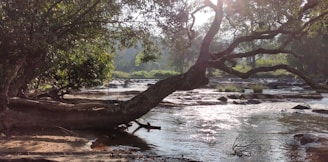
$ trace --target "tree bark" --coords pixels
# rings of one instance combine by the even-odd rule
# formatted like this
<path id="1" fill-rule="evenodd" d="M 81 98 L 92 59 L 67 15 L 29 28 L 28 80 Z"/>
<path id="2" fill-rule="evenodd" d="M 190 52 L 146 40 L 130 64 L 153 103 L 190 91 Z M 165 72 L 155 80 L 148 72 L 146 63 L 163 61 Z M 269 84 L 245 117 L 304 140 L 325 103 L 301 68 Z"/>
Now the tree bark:
<path id="1" fill-rule="evenodd" d="M 0 114 L 0 129 L 17 128 L 27 128 L 31 127 L 36 128 L 45 128 L 62 127 L 72 129 L 113 129 L 121 124 L 126 124 L 141 117 L 161 102 L 165 97 L 178 90 L 188 90 L 200 87 L 208 83 L 208 81 L 205 77 L 205 73 L 202 74 L 203 69 L 197 66 L 193 66 L 186 74 L 171 77 L 160 81 L 145 91 L 131 99 L 118 105 L 110 105 L 99 103 L 91 103 L 71 104 L 56 102 L 37 101 L 15 98 L 11 98 L 9 105 L 10 109 L 5 111 Z"/>
<path id="2" fill-rule="evenodd" d="M 7 109 L 7 105 L 9 104 L 8 94 L 10 89 L 10 86 L 12 82 L 17 75 L 18 72 L 22 66 L 25 60 L 25 58 L 23 57 L 17 60 L 14 65 L 7 65 L 11 67 L 4 68 L 4 75 L 5 81 L 2 89 L 0 93 L 0 112 L 1 112 Z"/>

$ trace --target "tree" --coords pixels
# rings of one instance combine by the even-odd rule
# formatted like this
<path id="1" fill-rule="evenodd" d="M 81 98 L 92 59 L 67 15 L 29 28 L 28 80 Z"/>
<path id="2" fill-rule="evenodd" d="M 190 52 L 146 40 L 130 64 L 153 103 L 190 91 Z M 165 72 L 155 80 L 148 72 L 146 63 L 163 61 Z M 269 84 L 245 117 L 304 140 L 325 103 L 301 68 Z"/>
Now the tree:
<path id="1" fill-rule="evenodd" d="M 155 1 L 159 4 L 152 8 L 157 10 L 155 16 L 161 18 L 155 19 L 165 31 L 171 30 L 184 31 L 190 36 L 188 38 L 192 41 L 192 34 L 195 17 L 194 14 L 199 11 L 208 8 L 216 14 L 209 29 L 204 36 L 199 52 L 199 57 L 188 71 L 183 74 L 171 77 L 160 81 L 145 91 L 127 101 L 123 102 L 118 105 L 111 105 L 96 103 L 81 104 L 73 105 L 69 104 L 53 105 L 26 100 L 12 99 L 10 105 L 11 109 L 1 112 L 1 127 L 49 127 L 60 126 L 68 128 L 113 128 L 120 124 L 125 124 L 140 117 L 149 111 L 159 103 L 167 96 L 175 91 L 195 89 L 207 84 L 206 69 L 211 68 L 218 69 L 241 78 L 247 78 L 257 73 L 277 70 L 282 69 L 297 75 L 314 89 L 328 89 L 325 85 L 320 85 L 316 83 L 310 78 L 300 71 L 285 64 L 281 64 L 267 67 L 255 67 L 246 72 L 241 72 L 233 69 L 235 59 L 245 58 L 262 54 L 267 54 L 272 55 L 283 54 L 292 55 L 296 57 L 301 57 L 287 47 L 294 39 L 300 39 L 327 18 L 328 12 L 327 2 L 318 0 L 312 0 L 306 1 L 300 0 L 292 1 L 268 0 L 217 0 L 215 3 L 209 0 L 204 0 L 204 3 L 191 4 L 193 9 L 191 15 L 187 14 L 189 10 L 187 6 L 189 1 Z M 259 40 L 276 40 L 281 39 L 276 47 L 270 48 L 258 47 L 249 51 L 238 51 L 239 46 L 247 42 L 255 42 Z M 212 51 L 211 46 L 215 36 L 225 34 L 224 30 L 220 30 L 223 26 L 228 29 L 232 34 L 228 47 L 216 51 Z M 23 111 L 17 112 L 22 105 L 28 105 L 34 107 L 29 112 Z M 148 4 L 146 2 L 145 6 L 140 5 L 141 8 L 146 8 Z M 247 32 L 243 32 L 245 28 L 252 29 Z M 20 60 L 15 65 L 20 65 Z M 254 24 L 250 28 L 250 24 Z"/>
<path id="2" fill-rule="evenodd" d="M 299 59 L 294 58 L 292 57 L 288 57 L 288 61 L 291 66 L 298 69 L 307 74 L 313 77 L 322 77 L 327 78 L 328 76 L 328 71 L 326 67 L 326 64 L 328 60 L 328 56 L 326 51 L 328 50 L 327 44 L 328 40 L 326 35 L 316 35 L 314 36 L 308 36 L 303 39 L 298 41 L 291 44 L 291 49 L 296 52 L 304 56 L 303 58 Z"/>
<path id="3" fill-rule="evenodd" d="M 76 43 L 77 48 L 73 48 L 66 52 L 62 51 L 58 51 L 56 60 L 54 57 L 49 63 L 54 65 L 46 71 L 36 79 L 37 83 L 37 87 L 41 81 L 52 84 L 53 88 L 52 91 L 55 93 L 49 97 L 56 99 L 60 99 L 58 97 L 62 96 L 66 93 L 68 93 L 70 89 L 76 90 L 82 87 L 91 87 L 101 85 L 103 84 L 103 82 L 110 79 L 113 68 L 113 54 L 110 54 L 102 48 L 107 47 L 98 41 L 98 44 L 94 44 L 92 45 L 83 41 Z"/>
<path id="4" fill-rule="evenodd" d="M 45 73 L 55 66 L 64 59 L 66 54 L 78 49 L 82 49 L 81 42 L 83 42 L 90 47 L 95 44 L 101 45 L 104 51 L 116 52 L 114 46 L 125 47 L 129 47 L 134 45 L 137 40 L 142 40 L 144 47 L 148 53 L 154 49 L 152 43 L 148 40 L 149 36 L 148 31 L 145 27 L 146 24 L 139 25 L 135 18 L 128 15 L 124 17 L 123 12 L 123 6 L 133 9 L 138 9 L 143 2 L 134 2 L 125 0 L 119 1 L 92 0 L 88 1 L 78 0 L 69 0 L 65 1 L 61 0 L 30 0 L 26 1 L 12 0 L 0 1 L 0 15 L 1 19 L 0 28 L 0 47 L 1 51 L 0 56 L 0 109 L 5 110 L 8 103 L 8 97 L 16 96 L 21 89 L 25 89 L 26 85 L 34 79 Z M 146 13 L 147 7 L 138 10 Z M 155 4 L 149 2 L 151 8 Z M 158 5 L 163 5 L 161 1 Z"/>

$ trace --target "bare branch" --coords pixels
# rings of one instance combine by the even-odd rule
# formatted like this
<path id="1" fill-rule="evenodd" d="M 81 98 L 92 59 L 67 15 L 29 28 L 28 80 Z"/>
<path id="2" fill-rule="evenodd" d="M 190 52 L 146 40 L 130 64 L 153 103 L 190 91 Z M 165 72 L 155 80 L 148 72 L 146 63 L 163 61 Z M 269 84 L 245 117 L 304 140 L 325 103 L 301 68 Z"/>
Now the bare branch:
<path id="1" fill-rule="evenodd" d="M 230 45 L 230 46 L 223 51 L 219 52 L 220 53 L 215 54 L 218 58 L 225 55 L 231 54 L 233 51 L 240 43 L 253 41 L 254 40 L 267 39 L 271 39 L 275 37 L 280 34 L 285 34 L 288 32 L 280 28 L 276 30 L 272 30 L 263 32 L 253 32 L 252 34 L 245 36 L 240 37 L 234 40 Z"/>
<path id="2" fill-rule="evenodd" d="M 290 54 L 296 57 L 297 58 L 301 58 L 304 56 L 300 55 L 299 55 L 294 52 L 289 50 L 277 49 L 270 49 L 258 48 L 258 49 L 251 51 L 243 53 L 236 53 L 234 54 L 226 55 L 221 58 L 220 59 L 224 61 L 227 60 L 231 60 L 231 59 L 247 57 L 254 56 L 258 54 L 278 54 L 282 53 L 286 54 Z"/>
<path id="3" fill-rule="evenodd" d="M 58 38 L 59 38 L 64 35 L 73 30 L 76 23 L 77 23 L 86 15 L 92 11 L 92 9 L 94 9 L 97 5 L 98 4 L 100 3 L 100 0 L 98 0 L 91 5 L 93 6 L 91 6 L 85 10 L 85 11 L 78 16 L 77 17 L 77 18 L 73 20 L 70 24 L 73 24 L 73 28 L 69 28 L 60 34 L 59 34 Z"/>
<path id="4" fill-rule="evenodd" d="M 193 28 L 195 23 L 196 17 L 195 19 L 195 14 L 206 7 L 208 6 L 205 5 L 203 6 L 198 7 L 195 11 L 194 11 L 190 14 L 192 18 L 192 22 L 191 24 L 187 29 L 187 34 L 189 41 L 189 43 L 187 47 L 190 47 L 191 46 L 191 42 L 195 37 L 195 32 Z"/>
<path id="5" fill-rule="evenodd" d="M 210 45 L 213 40 L 215 36 L 218 32 L 220 28 L 223 17 L 223 3 L 221 0 L 217 0 L 217 6 L 214 5 L 211 1 L 207 0 L 205 1 L 215 12 L 215 16 L 214 20 L 211 25 L 209 30 L 206 34 L 203 40 L 200 50 L 200 55 L 196 63 L 196 64 L 201 63 L 203 63 L 209 60 L 210 56 Z"/>

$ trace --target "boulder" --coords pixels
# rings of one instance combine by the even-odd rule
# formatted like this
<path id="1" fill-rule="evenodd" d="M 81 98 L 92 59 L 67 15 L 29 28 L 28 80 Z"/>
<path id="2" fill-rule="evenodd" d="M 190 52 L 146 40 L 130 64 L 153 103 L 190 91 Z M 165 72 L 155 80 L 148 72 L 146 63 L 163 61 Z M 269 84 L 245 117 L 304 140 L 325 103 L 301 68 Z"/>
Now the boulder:
<path id="1" fill-rule="evenodd" d="M 255 99 L 251 99 L 247 101 L 247 104 L 260 104 L 262 102 L 260 101 Z"/>
<path id="2" fill-rule="evenodd" d="M 315 142 L 319 141 L 319 137 L 313 134 L 296 134 L 295 136 L 294 134 L 294 139 L 298 141 L 301 145 L 305 145 L 306 144 Z"/>
<path id="3" fill-rule="evenodd" d="M 227 102 L 228 99 L 225 97 L 223 96 L 217 99 L 222 102 Z"/>
<path id="4" fill-rule="evenodd" d="M 227 96 L 229 99 L 240 99 L 240 96 L 235 94 L 232 94 Z"/>
<path id="5" fill-rule="evenodd" d="M 246 105 L 248 103 L 244 101 L 233 101 L 233 104 L 240 105 Z"/>
<path id="6" fill-rule="evenodd" d="M 253 99 L 245 101 L 233 101 L 233 104 L 241 105 L 256 104 L 260 104 L 261 102 L 261 101 Z"/>
<path id="7" fill-rule="evenodd" d="M 301 104 L 303 105 L 298 105 L 293 107 L 292 109 L 303 110 L 307 109 L 311 109 L 310 105 L 306 104 Z"/>
<path id="8" fill-rule="evenodd" d="M 322 109 L 315 109 L 311 111 L 313 112 L 323 114 L 328 114 L 328 110 Z"/>

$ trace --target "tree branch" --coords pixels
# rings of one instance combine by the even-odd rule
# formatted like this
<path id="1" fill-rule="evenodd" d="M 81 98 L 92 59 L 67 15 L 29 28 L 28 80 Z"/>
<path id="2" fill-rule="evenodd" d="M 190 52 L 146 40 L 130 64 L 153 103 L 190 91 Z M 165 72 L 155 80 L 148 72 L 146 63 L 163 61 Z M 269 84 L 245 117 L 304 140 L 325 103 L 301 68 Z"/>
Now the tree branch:
<path id="1" fill-rule="evenodd" d="M 78 17 L 69 24 L 72 24 L 72 28 L 69 28 L 63 32 L 59 34 L 58 38 L 59 38 L 64 35 L 73 30 L 76 25 L 81 19 L 82 18 L 86 15 L 92 11 L 92 9 L 94 9 L 97 5 L 98 4 L 100 3 L 100 0 L 98 0 L 92 4 L 93 5 L 88 8 L 82 13 L 78 16 L 76 16 Z"/>
<path id="2" fill-rule="evenodd" d="M 326 11 L 306 22 L 298 29 L 291 31 L 284 29 L 286 28 L 286 24 L 282 24 L 279 28 L 275 30 L 271 30 L 260 32 L 256 32 L 255 30 L 252 34 L 245 36 L 240 37 L 236 39 L 231 43 L 229 47 L 222 51 L 215 54 L 216 58 L 222 57 L 222 56 L 231 54 L 233 51 L 240 43 L 254 41 L 252 40 L 268 39 L 272 39 L 280 34 L 285 34 L 290 36 L 286 39 L 286 40 L 278 49 L 282 49 L 286 47 L 291 41 L 297 37 L 297 35 L 301 35 L 301 36 L 308 31 L 312 24 L 323 18 L 324 16 L 328 15 L 328 11 Z"/>
<path id="3" fill-rule="evenodd" d="M 234 69 L 225 65 L 222 61 L 209 61 L 208 66 L 214 68 L 219 69 L 230 74 L 232 74 L 239 77 L 244 79 L 248 78 L 253 75 L 259 73 L 264 72 L 275 71 L 280 69 L 285 70 L 291 73 L 296 75 L 306 82 L 311 88 L 316 89 L 324 89 L 328 90 L 328 87 L 324 85 L 320 85 L 313 81 L 312 79 L 302 72 L 285 64 L 281 64 L 273 66 L 265 67 L 260 67 L 254 68 L 244 73 L 245 72 L 241 72 Z"/>
<path id="4" fill-rule="evenodd" d="M 279 47 L 280 49 L 284 48 L 294 39 L 298 37 L 299 38 L 301 37 L 309 30 L 313 23 L 317 22 L 318 20 L 322 18 L 328 14 L 328 10 L 319 15 L 315 17 L 304 23 L 302 27 L 300 29 L 296 30 L 289 35 L 289 36 L 283 44 Z M 300 36 L 297 36 L 298 35 Z"/>
<path id="5" fill-rule="evenodd" d="M 189 43 L 187 47 L 190 47 L 191 46 L 191 42 L 195 37 L 195 32 L 193 28 L 195 23 L 196 17 L 195 19 L 195 14 L 206 7 L 208 6 L 205 5 L 200 7 L 199 7 L 194 11 L 190 14 L 192 18 L 192 22 L 190 26 L 189 27 L 188 29 L 187 27 L 187 34 L 189 41 Z"/>
<path id="6" fill-rule="evenodd" d="M 196 64 L 201 63 L 203 63 L 209 60 L 210 58 L 210 45 L 213 40 L 215 36 L 218 32 L 220 28 L 223 17 L 223 3 L 221 0 L 217 0 L 217 5 L 214 5 L 210 0 L 206 0 L 205 3 L 215 11 L 215 16 L 214 20 L 211 25 L 209 30 L 206 34 L 201 45 L 200 51 L 200 55 L 196 63 Z"/>
<path id="7" fill-rule="evenodd" d="M 225 55 L 231 54 L 231 53 L 240 43 L 253 41 L 254 40 L 267 39 L 271 39 L 275 37 L 280 34 L 283 34 L 290 33 L 286 31 L 282 29 L 284 28 L 278 28 L 280 29 L 267 31 L 261 32 L 253 32 L 252 34 L 245 36 L 240 37 L 234 40 L 230 45 L 230 46 L 223 51 L 216 54 L 215 54 L 218 58 Z"/>
<path id="8" fill-rule="evenodd" d="M 227 55 L 224 56 L 220 58 L 223 62 L 227 60 L 231 60 L 231 59 L 247 57 L 254 56 L 258 54 L 279 54 L 281 53 L 290 54 L 296 57 L 297 58 L 301 58 L 304 56 L 300 55 L 299 55 L 294 52 L 289 50 L 279 49 L 270 49 L 258 48 L 258 49 L 251 51 L 243 53 L 238 53 Z"/>

